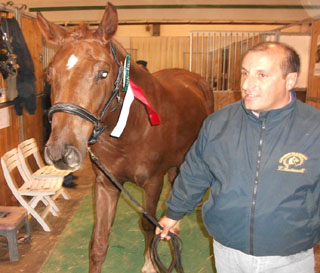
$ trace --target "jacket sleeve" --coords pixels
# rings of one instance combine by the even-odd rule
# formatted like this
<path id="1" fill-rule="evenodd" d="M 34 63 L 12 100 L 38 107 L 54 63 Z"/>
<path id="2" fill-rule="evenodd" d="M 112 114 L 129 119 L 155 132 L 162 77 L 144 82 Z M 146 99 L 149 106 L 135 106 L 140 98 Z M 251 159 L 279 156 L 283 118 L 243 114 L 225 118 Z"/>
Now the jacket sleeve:
<path id="1" fill-rule="evenodd" d="M 184 161 L 180 168 L 180 172 L 174 182 L 173 188 L 169 198 L 166 203 L 168 207 L 165 215 L 171 219 L 178 220 L 182 219 L 185 214 L 192 211 L 201 201 L 206 191 L 210 186 L 213 180 L 213 175 L 203 158 L 205 149 L 207 144 L 208 134 L 210 130 L 210 123 L 208 119 L 206 119 L 201 129 L 198 137 L 188 152 Z"/>

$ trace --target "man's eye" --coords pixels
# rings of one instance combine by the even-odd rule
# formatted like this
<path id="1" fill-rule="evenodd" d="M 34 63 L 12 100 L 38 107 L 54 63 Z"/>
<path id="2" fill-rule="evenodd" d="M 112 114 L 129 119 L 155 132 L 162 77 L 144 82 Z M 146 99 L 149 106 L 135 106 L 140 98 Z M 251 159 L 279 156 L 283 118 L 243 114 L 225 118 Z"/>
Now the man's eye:
<path id="1" fill-rule="evenodd" d="M 267 78 L 268 76 L 268 75 L 263 73 L 259 73 L 259 77 L 262 78 Z"/>
<path id="2" fill-rule="evenodd" d="M 242 71 L 241 73 L 241 77 L 243 77 L 247 76 L 248 73 L 246 71 Z"/>

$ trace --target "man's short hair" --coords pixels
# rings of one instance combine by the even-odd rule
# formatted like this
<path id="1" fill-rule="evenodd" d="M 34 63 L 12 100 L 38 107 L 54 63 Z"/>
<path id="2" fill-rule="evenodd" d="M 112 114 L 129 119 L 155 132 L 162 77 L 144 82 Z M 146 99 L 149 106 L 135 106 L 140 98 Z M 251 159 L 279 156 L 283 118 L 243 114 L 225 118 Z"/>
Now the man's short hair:
<path id="1" fill-rule="evenodd" d="M 282 48 L 285 51 L 286 55 L 281 65 L 281 69 L 284 77 L 290 73 L 297 72 L 299 75 L 300 71 L 300 58 L 296 51 L 291 47 L 283 43 L 275 42 L 262 42 L 249 49 L 244 56 L 246 56 L 249 52 L 262 51 L 266 51 L 270 49 L 274 46 L 278 46 Z"/>

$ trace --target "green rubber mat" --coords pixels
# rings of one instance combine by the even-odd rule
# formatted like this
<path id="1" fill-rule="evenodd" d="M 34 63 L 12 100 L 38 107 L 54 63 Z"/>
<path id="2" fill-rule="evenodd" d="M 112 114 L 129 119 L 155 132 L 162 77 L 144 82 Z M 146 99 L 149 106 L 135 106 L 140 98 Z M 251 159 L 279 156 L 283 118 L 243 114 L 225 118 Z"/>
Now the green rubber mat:
<path id="1" fill-rule="evenodd" d="M 40 273 L 84 273 L 88 272 L 89 266 L 89 246 L 94 220 L 92 193 L 90 192 L 84 199 L 68 225 L 60 237 L 58 243 L 49 256 Z M 118 204 L 116 216 L 110 236 L 110 244 L 107 256 L 102 268 L 102 272 L 109 273 L 140 273 L 144 262 L 144 237 L 139 225 L 140 219 L 140 215 L 126 198 L 122 194 Z M 195 211 L 185 216 L 181 223 L 181 238 L 183 242 L 182 261 L 185 273 L 214 273 L 214 260 L 212 254 L 212 239 L 207 233 L 203 225 L 201 218 L 201 209 L 199 206 Z M 171 260 L 171 256 L 168 244 L 162 241 L 159 246 L 159 254 L 162 260 L 165 264 L 169 264 Z M 142 190 L 131 183 L 126 183 L 125 187 L 141 204 L 143 201 L 143 194 Z M 165 201 L 169 193 L 169 185 L 166 181 L 157 213 L 157 217 L 161 216 L 165 209 Z"/>

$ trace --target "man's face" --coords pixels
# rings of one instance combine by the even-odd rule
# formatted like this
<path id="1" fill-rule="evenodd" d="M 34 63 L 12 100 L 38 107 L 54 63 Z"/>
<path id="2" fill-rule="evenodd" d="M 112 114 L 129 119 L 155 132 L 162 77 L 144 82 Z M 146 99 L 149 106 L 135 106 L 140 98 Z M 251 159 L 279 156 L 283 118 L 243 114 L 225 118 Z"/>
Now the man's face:
<path id="1" fill-rule="evenodd" d="M 289 90 L 294 87 L 298 73 L 291 73 L 284 77 L 280 66 L 285 56 L 284 50 L 280 48 L 272 48 L 265 51 L 253 51 L 248 53 L 244 58 L 242 63 L 241 78 L 241 94 L 247 109 L 259 113 L 264 111 L 268 111 L 281 108 L 288 104 L 290 99 Z"/>

